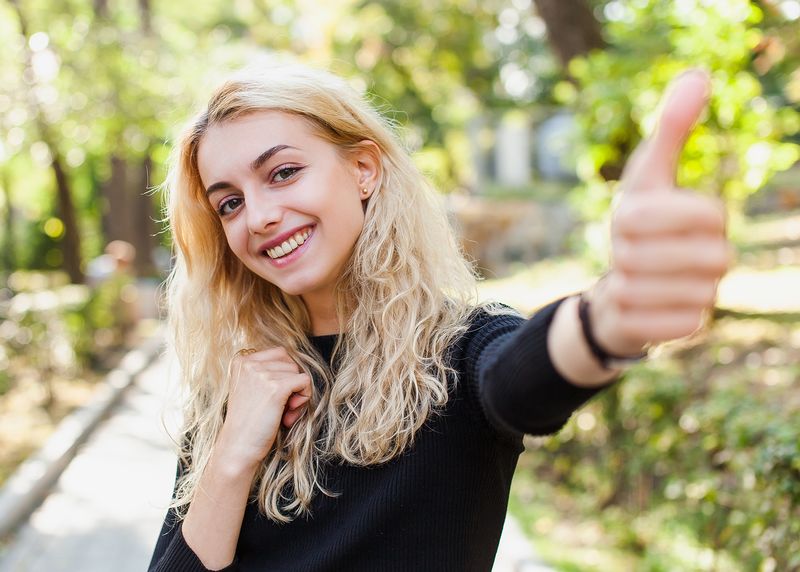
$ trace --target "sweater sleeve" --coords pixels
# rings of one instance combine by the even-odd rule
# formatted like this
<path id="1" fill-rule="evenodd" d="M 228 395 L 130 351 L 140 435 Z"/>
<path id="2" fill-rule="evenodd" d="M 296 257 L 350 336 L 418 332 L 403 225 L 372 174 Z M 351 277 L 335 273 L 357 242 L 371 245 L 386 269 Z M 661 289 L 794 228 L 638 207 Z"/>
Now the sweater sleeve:
<path id="1" fill-rule="evenodd" d="M 548 330 L 563 298 L 542 308 L 529 319 L 516 318 L 515 327 L 509 327 L 512 316 L 493 317 L 482 329 L 486 333 L 473 336 L 466 353 L 472 359 L 471 376 L 483 411 L 490 424 L 505 434 L 520 434 L 547 435 L 559 431 L 574 412 L 603 388 L 584 388 L 574 385 L 559 374 L 552 363 L 547 346 Z"/>
<path id="2" fill-rule="evenodd" d="M 204 567 L 199 558 L 187 544 L 182 532 L 182 523 L 174 509 L 170 508 L 167 513 L 148 568 L 148 572 L 211 572 L 208 568 Z M 238 572 L 238 558 L 232 564 L 215 572 Z M 176 478 L 176 486 L 182 475 L 182 463 L 179 462 Z"/>

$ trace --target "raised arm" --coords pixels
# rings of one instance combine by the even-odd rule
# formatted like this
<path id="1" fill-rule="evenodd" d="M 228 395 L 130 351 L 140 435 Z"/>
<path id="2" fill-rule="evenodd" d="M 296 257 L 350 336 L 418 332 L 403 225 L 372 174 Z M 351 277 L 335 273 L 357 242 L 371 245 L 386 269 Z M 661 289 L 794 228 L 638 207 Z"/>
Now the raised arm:
<path id="1" fill-rule="evenodd" d="M 475 379 L 484 413 L 495 427 L 511 432 L 543 434 L 557 431 L 580 405 L 618 376 L 620 369 L 598 358 L 598 353 L 619 357 L 640 355 L 645 346 L 689 335 L 702 325 L 704 315 L 714 304 L 717 283 L 729 264 L 730 248 L 725 236 L 725 218 L 722 206 L 717 200 L 675 188 L 675 171 L 683 144 L 706 103 L 710 81 L 703 71 L 693 71 L 679 77 L 667 92 L 657 133 L 638 148 L 622 180 L 623 195 L 612 219 L 612 269 L 589 291 L 584 294 L 584 317 L 579 316 L 579 296 L 573 296 L 544 307 L 525 323 L 505 324 L 502 329 L 489 322 L 485 336 L 476 335 L 468 355 L 477 357 L 468 370 L 470 379 Z M 593 352 L 587 340 L 587 332 L 597 346 Z"/>
<path id="2" fill-rule="evenodd" d="M 676 170 L 683 145 L 706 105 L 710 90 L 710 79 L 703 70 L 690 70 L 673 81 L 662 103 L 661 114 L 656 132 L 636 150 L 621 180 L 622 195 L 613 216 L 611 228 L 612 257 L 610 272 L 587 294 L 590 332 L 602 352 L 621 357 L 640 354 L 645 346 L 687 336 L 702 326 L 705 314 L 714 306 L 717 284 L 729 265 L 731 248 L 725 237 L 724 206 L 716 199 L 676 187 Z M 578 298 L 566 300 L 556 315 L 547 342 L 556 369 L 574 384 L 587 387 L 604 385 L 619 372 L 612 367 L 603 367 L 587 343 L 578 312 Z"/>

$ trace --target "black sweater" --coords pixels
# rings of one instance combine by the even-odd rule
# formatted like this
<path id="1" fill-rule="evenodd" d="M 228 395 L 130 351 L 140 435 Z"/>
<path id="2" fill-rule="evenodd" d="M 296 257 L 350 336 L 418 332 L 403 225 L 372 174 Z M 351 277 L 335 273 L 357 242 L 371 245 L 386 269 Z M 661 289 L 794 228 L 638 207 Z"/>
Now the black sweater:
<path id="1" fill-rule="evenodd" d="M 315 495 L 309 517 L 300 517 L 287 524 L 275 524 L 259 513 L 253 502 L 246 509 L 237 548 L 236 560 L 225 572 L 344 571 L 489 571 L 493 564 L 505 516 L 511 480 L 522 445 L 522 434 L 550 434 L 560 429 L 574 411 L 597 391 L 571 385 L 556 372 L 547 353 L 547 332 L 558 302 L 541 309 L 529 321 L 513 315 L 494 316 L 477 311 L 468 331 L 452 349 L 451 358 L 457 374 L 444 410 L 431 416 L 409 450 L 386 464 L 366 468 L 334 463 L 324 468 L 325 485 L 339 496 Z M 186 543 L 173 511 L 168 512 L 150 564 L 150 572 L 203 572 L 207 571 Z M 326 359 L 330 360 L 335 335 L 311 339 Z"/>

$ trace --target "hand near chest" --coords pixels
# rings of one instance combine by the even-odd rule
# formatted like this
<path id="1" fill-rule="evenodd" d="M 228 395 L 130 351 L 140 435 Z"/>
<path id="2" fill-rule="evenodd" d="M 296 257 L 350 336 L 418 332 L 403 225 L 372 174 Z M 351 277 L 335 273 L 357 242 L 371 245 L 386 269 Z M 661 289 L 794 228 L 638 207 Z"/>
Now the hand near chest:
<path id="1" fill-rule="evenodd" d="M 231 361 L 226 418 L 216 445 L 224 450 L 227 457 L 235 462 L 251 466 L 260 463 L 269 453 L 274 443 L 281 425 L 290 428 L 303 413 L 311 396 L 311 379 L 289 355 L 284 348 L 277 347 L 256 351 L 252 350 L 240 351 Z"/>

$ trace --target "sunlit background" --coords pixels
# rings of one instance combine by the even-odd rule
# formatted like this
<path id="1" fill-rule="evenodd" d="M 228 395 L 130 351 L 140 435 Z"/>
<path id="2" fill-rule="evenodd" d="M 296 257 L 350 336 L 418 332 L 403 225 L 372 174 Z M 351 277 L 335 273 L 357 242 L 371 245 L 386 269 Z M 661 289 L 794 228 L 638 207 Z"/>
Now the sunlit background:
<path id="1" fill-rule="evenodd" d="M 703 66 L 712 73 L 714 89 L 708 111 L 686 146 L 679 174 L 679 184 L 723 197 L 730 210 L 729 232 L 738 250 L 738 263 L 720 286 L 720 299 L 707 331 L 672 347 L 579 413 L 558 437 L 530 441 L 517 472 L 510 510 L 543 561 L 556 570 L 710 570 L 771 572 L 800 569 L 800 216 L 800 0 L 388 0 L 384 2 L 231 0 L 2 0 L 0 10 L 0 484 L 47 439 L 64 416 L 90 399 L 124 352 L 148 339 L 158 327 L 157 288 L 170 264 L 169 236 L 161 222 L 161 184 L 172 138 L 222 76 L 242 65 L 288 57 L 337 71 L 393 119 L 419 166 L 441 191 L 465 247 L 486 279 L 480 292 L 529 312 L 552 298 L 585 287 L 605 269 L 607 214 L 624 163 L 638 142 L 652 130 L 659 98 L 668 81 L 687 66 Z"/>

